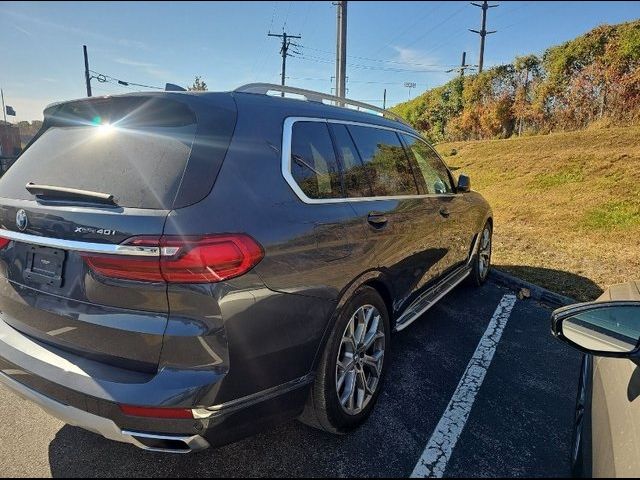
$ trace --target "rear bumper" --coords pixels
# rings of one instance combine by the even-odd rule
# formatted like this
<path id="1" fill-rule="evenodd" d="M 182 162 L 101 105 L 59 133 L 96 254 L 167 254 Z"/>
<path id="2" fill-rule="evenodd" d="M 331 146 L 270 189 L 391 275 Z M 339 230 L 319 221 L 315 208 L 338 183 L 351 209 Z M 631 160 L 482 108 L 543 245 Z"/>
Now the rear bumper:
<path id="1" fill-rule="evenodd" d="M 35 403 L 52 415 L 71 425 L 80 427 L 116 441 L 128 443 L 143 449 L 171 453 L 187 453 L 230 443 L 278 423 L 295 417 L 301 413 L 313 375 L 309 374 L 288 382 L 222 403 L 205 403 L 206 407 L 197 407 L 202 404 L 201 399 L 213 396 L 224 376 L 224 372 L 165 369 L 153 375 L 127 371 L 64 352 L 26 336 L 0 319 L 0 382 L 24 398 Z M 123 413 L 120 408 L 122 404 L 147 406 L 192 408 L 194 419 L 171 419 L 130 416 Z"/>
<path id="2" fill-rule="evenodd" d="M 108 439 L 131 444 L 146 450 L 174 453 L 187 453 L 208 448 L 209 444 L 204 438 L 198 435 L 185 436 L 177 435 L 161 435 L 121 430 L 113 420 L 96 415 L 72 406 L 63 404 L 27 387 L 0 371 L 0 382 L 23 398 L 35 403 L 48 413 L 70 425 L 77 426 L 101 435 Z"/>

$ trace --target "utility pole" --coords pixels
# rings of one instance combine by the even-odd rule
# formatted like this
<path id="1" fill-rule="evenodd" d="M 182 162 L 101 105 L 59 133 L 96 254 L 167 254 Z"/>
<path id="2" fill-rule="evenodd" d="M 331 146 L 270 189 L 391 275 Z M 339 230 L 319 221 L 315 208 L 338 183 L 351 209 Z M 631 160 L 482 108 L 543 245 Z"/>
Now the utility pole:
<path id="1" fill-rule="evenodd" d="M 383 110 L 386 109 L 386 97 L 387 91 L 385 87 L 383 95 Z"/>
<path id="2" fill-rule="evenodd" d="M 339 1 L 334 3 L 337 7 L 337 35 L 336 58 L 336 93 L 338 97 L 345 98 L 346 92 L 346 59 L 347 37 L 347 0 Z"/>
<path id="3" fill-rule="evenodd" d="M 486 31 L 486 18 L 488 9 L 497 7 L 499 5 L 489 5 L 487 0 L 484 0 L 482 4 L 471 2 L 471 4 L 482 9 L 482 26 L 480 31 L 471 29 L 468 29 L 472 32 L 480 35 L 480 51 L 478 67 L 478 72 L 481 73 L 483 69 L 484 51 L 485 43 L 485 39 L 486 35 L 496 33 L 496 31 Z"/>
<path id="4" fill-rule="evenodd" d="M 91 85 L 90 83 L 91 79 L 89 68 L 88 58 L 87 47 L 86 45 L 83 45 L 84 60 L 85 68 L 85 79 L 86 83 L 87 97 L 91 97 L 92 96 Z"/>
<path id="5" fill-rule="evenodd" d="M 466 64 L 466 52 L 463 51 L 462 56 L 461 66 L 457 68 L 451 69 L 446 71 L 446 73 L 450 73 L 456 71 L 460 72 L 460 77 L 463 77 L 466 69 L 471 69 L 476 68 L 472 65 L 470 65 Z"/>
<path id="6" fill-rule="evenodd" d="M 460 69 L 460 76 L 463 77 L 465 68 L 467 68 L 466 61 L 466 51 L 463 51 L 462 55 L 462 59 Z"/>
<path id="7" fill-rule="evenodd" d="M 337 97 L 337 86 L 335 87 L 333 87 L 334 81 L 336 78 L 335 76 L 331 76 L 330 79 L 331 85 L 331 94 L 334 94 L 335 91 L 336 95 Z M 349 92 L 349 88 L 346 87 L 346 84 L 348 84 L 349 77 L 347 75 L 345 78 L 345 97 Z"/>
<path id="8" fill-rule="evenodd" d="M 281 85 L 284 86 L 285 85 L 286 71 L 286 60 L 288 56 L 293 56 L 289 53 L 289 49 L 292 45 L 295 46 L 300 46 L 296 44 L 291 42 L 291 39 L 301 39 L 302 36 L 288 35 L 284 30 L 282 34 L 273 34 L 269 32 L 267 36 L 273 37 L 277 37 L 282 39 L 282 44 L 280 52 L 282 57 L 281 80 Z M 284 92 L 282 92 L 280 97 L 284 97 Z M 294 51 L 294 53 L 300 53 L 295 51 Z"/>
<path id="9" fill-rule="evenodd" d="M 464 75 L 464 70 L 466 67 L 466 51 L 463 51 L 462 55 L 462 59 L 460 69 L 460 76 L 463 77 Z"/>

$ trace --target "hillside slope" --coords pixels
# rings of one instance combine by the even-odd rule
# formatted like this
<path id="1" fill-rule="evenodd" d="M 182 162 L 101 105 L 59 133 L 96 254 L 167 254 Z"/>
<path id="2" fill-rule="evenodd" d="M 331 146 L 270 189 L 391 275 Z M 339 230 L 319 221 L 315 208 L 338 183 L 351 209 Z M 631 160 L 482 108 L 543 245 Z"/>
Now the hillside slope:
<path id="1" fill-rule="evenodd" d="M 614 283 L 640 278 L 640 134 L 640 127 L 596 129 L 500 140 L 443 143 L 436 146 L 455 173 L 465 172 L 471 176 L 473 189 L 483 193 L 493 206 L 495 218 L 495 234 L 493 263 L 504 270 L 557 292 L 582 300 L 589 300 L 598 297 L 600 290 Z M 458 153 L 451 156 L 452 149 Z"/>

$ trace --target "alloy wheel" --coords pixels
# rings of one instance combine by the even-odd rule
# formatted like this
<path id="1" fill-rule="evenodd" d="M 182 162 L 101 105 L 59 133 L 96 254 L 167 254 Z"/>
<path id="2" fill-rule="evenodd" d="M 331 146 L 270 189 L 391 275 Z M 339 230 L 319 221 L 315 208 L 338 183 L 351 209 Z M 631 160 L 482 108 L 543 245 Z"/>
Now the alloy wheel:
<path id="1" fill-rule="evenodd" d="M 384 322 L 377 308 L 371 305 L 365 305 L 358 308 L 351 317 L 344 331 L 338 353 L 336 365 L 336 386 L 339 402 L 344 412 L 350 415 L 357 415 L 366 407 L 375 393 L 379 385 L 384 358 L 385 342 Z"/>
<path id="2" fill-rule="evenodd" d="M 486 226 L 482 233 L 479 251 L 479 274 L 481 279 L 484 280 L 486 277 L 489 270 L 490 265 L 491 253 L 491 231 L 489 226 Z"/>

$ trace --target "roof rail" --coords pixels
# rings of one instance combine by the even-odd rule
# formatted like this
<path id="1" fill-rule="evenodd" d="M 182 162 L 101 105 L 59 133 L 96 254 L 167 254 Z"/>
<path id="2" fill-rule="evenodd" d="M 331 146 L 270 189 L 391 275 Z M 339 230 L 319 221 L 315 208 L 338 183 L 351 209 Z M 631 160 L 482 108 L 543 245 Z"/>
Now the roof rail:
<path id="1" fill-rule="evenodd" d="M 251 83 L 236 88 L 233 92 L 259 94 L 265 95 L 269 92 L 278 92 L 296 94 L 304 97 L 307 101 L 321 103 L 325 100 L 334 102 L 336 106 L 350 105 L 379 113 L 383 116 L 389 117 L 406 125 L 411 126 L 405 119 L 391 111 L 362 102 L 354 100 L 343 98 L 320 92 L 299 88 L 266 83 Z"/>

